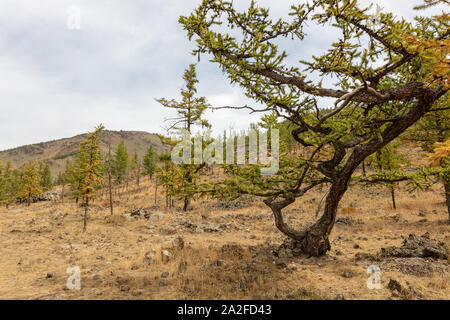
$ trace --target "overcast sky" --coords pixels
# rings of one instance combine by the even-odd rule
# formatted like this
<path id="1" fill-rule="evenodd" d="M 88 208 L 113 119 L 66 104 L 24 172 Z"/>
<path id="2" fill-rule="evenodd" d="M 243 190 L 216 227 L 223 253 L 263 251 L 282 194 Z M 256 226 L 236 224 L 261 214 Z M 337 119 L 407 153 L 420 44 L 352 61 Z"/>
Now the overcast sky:
<path id="1" fill-rule="evenodd" d="M 101 122 L 110 130 L 138 130 L 163 133 L 163 120 L 173 115 L 154 100 L 159 97 L 179 98 L 179 91 L 183 84 L 181 77 L 185 68 L 197 59 L 189 54 L 193 47 L 178 22 L 179 15 L 188 15 L 200 0 L 17 0 L 0 0 L 0 150 L 33 143 L 73 136 L 90 130 Z M 203 58 L 198 67 L 199 84 L 198 92 L 214 106 L 253 104 L 242 94 L 240 87 L 232 87 L 216 65 Z M 206 115 L 218 133 L 228 128 L 241 129 L 247 128 L 250 122 L 258 120 L 259 115 L 248 116 L 248 112 L 223 110 Z M 334 34 L 311 34 L 299 48 L 299 54 L 305 58 L 327 47 Z M 411 8 L 420 0 L 373 0 L 387 11 L 410 18 L 416 14 Z M 274 16 L 282 16 L 288 9 L 293 0 L 259 0 L 261 5 L 272 9 Z M 72 5 L 80 8 L 81 20 L 80 29 L 71 30 L 67 25 Z M 234 0 L 243 9 L 250 0 Z"/>

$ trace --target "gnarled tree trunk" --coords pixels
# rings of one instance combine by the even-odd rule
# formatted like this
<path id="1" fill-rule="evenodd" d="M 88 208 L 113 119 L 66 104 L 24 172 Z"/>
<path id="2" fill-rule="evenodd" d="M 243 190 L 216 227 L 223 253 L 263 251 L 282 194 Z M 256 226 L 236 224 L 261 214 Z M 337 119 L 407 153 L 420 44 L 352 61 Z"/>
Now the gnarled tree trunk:
<path id="1" fill-rule="evenodd" d="M 344 177 L 332 183 L 330 190 L 327 196 L 323 215 L 321 217 L 318 221 L 306 230 L 299 231 L 290 227 L 284 222 L 281 210 L 295 201 L 294 199 L 286 200 L 278 202 L 272 202 L 269 200 L 264 201 L 273 211 L 277 228 L 290 238 L 296 240 L 300 245 L 300 247 L 304 253 L 313 256 L 319 256 L 323 255 L 330 250 L 330 246 L 329 237 L 335 223 L 337 211 L 339 203 L 346 191 L 350 180 L 350 176 Z"/>

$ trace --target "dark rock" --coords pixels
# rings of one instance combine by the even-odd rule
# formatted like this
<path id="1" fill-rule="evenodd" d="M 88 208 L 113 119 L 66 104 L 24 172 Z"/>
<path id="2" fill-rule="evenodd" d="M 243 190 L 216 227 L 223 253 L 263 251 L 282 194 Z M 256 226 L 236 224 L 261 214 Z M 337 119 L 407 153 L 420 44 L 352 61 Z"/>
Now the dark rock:
<path id="1" fill-rule="evenodd" d="M 381 256 L 386 257 L 393 257 L 404 258 L 417 257 L 426 258 L 428 257 L 438 259 L 448 259 L 448 250 L 444 243 L 429 239 L 429 237 L 425 236 L 417 236 L 411 233 L 404 241 L 401 247 L 392 246 L 387 248 L 381 248 Z"/>
<path id="2" fill-rule="evenodd" d="M 401 284 L 396 280 L 392 279 L 391 278 L 388 284 L 388 289 L 392 291 L 393 293 L 397 292 L 397 293 L 401 294 L 405 292 L 405 290 Z"/>
<path id="3" fill-rule="evenodd" d="M 341 276 L 343 276 L 345 278 L 351 278 L 355 276 L 354 272 L 352 270 L 348 269 L 347 269 L 343 271 L 342 270 Z"/>
<path id="4" fill-rule="evenodd" d="M 182 249 L 184 248 L 185 244 L 185 242 L 183 238 L 182 237 L 178 237 L 176 238 L 172 241 L 172 243 L 173 247 L 181 250 Z"/>

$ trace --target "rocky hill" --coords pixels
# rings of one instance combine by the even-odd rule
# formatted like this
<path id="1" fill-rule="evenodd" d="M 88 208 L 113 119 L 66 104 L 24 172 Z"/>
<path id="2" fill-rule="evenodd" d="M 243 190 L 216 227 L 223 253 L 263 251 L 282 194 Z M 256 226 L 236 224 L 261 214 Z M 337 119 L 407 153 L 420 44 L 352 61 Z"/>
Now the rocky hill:
<path id="1" fill-rule="evenodd" d="M 54 176 L 63 169 L 67 160 L 72 160 L 79 153 L 79 145 L 82 140 L 86 138 L 86 134 L 82 134 L 73 137 L 23 146 L 3 151 L 0 151 L 0 162 L 4 164 L 9 160 L 12 164 L 12 168 L 21 168 L 26 163 L 32 161 L 46 161 L 50 166 Z M 161 153 L 167 150 L 167 147 L 163 145 L 158 135 L 140 131 L 113 131 L 105 130 L 102 135 L 101 140 L 102 144 L 101 146 L 102 154 L 107 154 L 108 150 L 108 145 L 110 142 L 112 151 L 114 151 L 121 140 L 124 140 L 130 156 L 136 151 L 141 159 L 149 145 L 153 146 L 157 153 Z"/>

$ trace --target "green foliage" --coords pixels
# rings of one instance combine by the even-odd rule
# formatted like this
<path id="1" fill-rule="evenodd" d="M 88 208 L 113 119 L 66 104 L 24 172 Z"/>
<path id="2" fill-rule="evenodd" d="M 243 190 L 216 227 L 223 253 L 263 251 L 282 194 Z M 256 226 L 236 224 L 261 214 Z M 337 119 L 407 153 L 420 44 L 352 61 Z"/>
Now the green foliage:
<path id="1" fill-rule="evenodd" d="M 117 183 L 121 183 L 126 179 L 129 165 L 129 157 L 125 144 L 124 140 L 121 140 L 116 150 L 114 157 L 114 161 L 113 172 Z"/>
<path id="2" fill-rule="evenodd" d="M 31 204 L 32 199 L 42 194 L 43 190 L 41 184 L 41 175 L 39 174 L 39 170 L 36 162 L 31 162 L 26 165 L 23 171 L 22 176 L 22 185 L 23 183 L 22 189 L 20 195 L 21 198 L 26 199 L 28 204 Z"/>
<path id="3" fill-rule="evenodd" d="M 80 155 L 76 174 L 80 183 L 78 190 L 78 195 L 86 199 L 92 199 L 96 197 L 96 191 L 101 187 L 102 179 L 102 157 L 100 151 L 100 136 L 105 126 L 100 125 L 92 132 L 88 133 L 88 137 L 80 143 Z"/>
<path id="4" fill-rule="evenodd" d="M 150 180 L 152 177 L 156 170 L 157 160 L 158 162 L 158 156 L 153 147 L 150 145 L 147 150 L 144 156 L 143 161 L 143 167 L 144 171 L 143 174 L 149 176 Z"/>
<path id="5" fill-rule="evenodd" d="M 171 123 L 167 131 L 177 130 L 182 137 L 185 134 L 191 135 L 193 131 L 193 126 L 200 126 L 203 128 L 210 128 L 210 124 L 203 117 L 204 113 L 210 105 L 208 103 L 205 97 L 196 97 L 197 90 L 196 85 L 198 82 L 196 72 L 195 64 L 191 64 L 185 71 L 183 78 L 185 82 L 185 87 L 181 91 L 182 98 L 180 102 L 163 98 L 156 100 L 166 107 L 177 110 L 177 117 L 170 119 Z M 196 182 L 202 170 L 205 166 L 205 163 L 199 164 L 194 164 L 191 158 L 191 164 L 184 164 L 177 166 L 167 164 L 158 170 L 158 179 L 160 183 L 165 186 L 166 194 L 170 196 L 176 195 L 185 200 L 184 208 L 186 211 L 190 199 L 195 191 Z M 170 145 L 174 146 L 179 141 L 169 141 Z M 184 129 L 186 132 L 179 132 Z"/>
<path id="6" fill-rule="evenodd" d="M 136 151 L 131 159 L 130 164 L 130 171 L 133 171 L 137 169 L 139 165 L 139 158 L 137 153 Z"/>
<path id="7" fill-rule="evenodd" d="M 53 160 L 61 160 L 65 159 L 69 157 L 75 156 L 79 154 L 79 151 L 77 150 L 66 154 L 60 155 L 54 157 Z"/>
<path id="8" fill-rule="evenodd" d="M 47 162 L 46 164 L 41 165 L 40 171 L 41 177 L 41 186 L 43 191 L 47 191 L 51 189 L 52 187 L 52 177 L 50 167 Z"/>
<path id="9" fill-rule="evenodd" d="M 378 24 L 374 27 L 370 7 L 361 7 L 356 0 L 322 0 L 292 5 L 288 18 L 272 20 L 269 10 L 252 1 L 247 11 L 237 11 L 232 1 L 218 0 L 205 0 L 188 16 L 182 16 L 179 20 L 191 40 L 195 40 L 196 48 L 191 52 L 199 57 L 207 53 L 229 79 L 231 84 L 239 85 L 248 97 L 265 106 L 263 110 L 245 106 L 248 110 L 269 112 L 259 124 L 264 129 L 279 126 L 283 143 L 278 175 L 262 177 L 256 166 L 240 167 L 231 165 L 225 169 L 231 178 L 212 186 L 204 186 L 204 192 L 233 198 L 245 192 L 266 197 L 269 204 L 276 206 L 286 206 L 312 188 L 323 185 L 337 186 L 343 182 L 347 183 L 362 161 L 378 151 L 385 154 L 389 148 L 380 151 L 419 119 L 431 113 L 431 109 L 446 98 L 446 89 L 442 82 L 430 80 L 438 62 L 428 63 L 430 54 L 440 60 L 441 53 L 437 50 L 424 50 L 422 45 L 412 45 L 408 37 L 425 41 L 442 38 L 449 32 L 445 19 L 419 17 L 412 23 L 388 13 L 380 13 Z M 287 52 L 280 47 L 290 39 L 299 43 L 307 37 L 306 24 L 319 28 L 339 30 L 341 34 L 325 52 L 297 65 L 290 65 Z M 391 152 L 383 161 L 383 168 L 394 166 L 396 161 Z M 329 105 L 318 97 L 335 98 L 334 105 Z M 309 73 L 320 76 L 321 80 L 314 82 L 308 78 Z M 396 176 L 401 170 L 393 168 L 388 171 Z M 337 206 L 340 197 L 335 196 L 333 206 Z M 334 213 L 329 205 L 327 215 Z M 418 174 L 417 184 L 424 176 Z M 320 221 L 335 221 L 329 217 Z M 339 188 L 343 194 L 347 188 Z M 387 176 L 385 169 L 380 175 Z"/>
<path id="10" fill-rule="evenodd" d="M 194 125 L 198 125 L 202 127 L 210 127 L 210 124 L 202 117 L 209 105 L 205 97 L 197 97 L 195 96 L 197 92 L 196 85 L 198 82 L 195 64 L 191 64 L 182 77 L 185 82 L 185 87 L 181 91 L 182 100 L 179 102 L 173 99 L 171 100 L 164 98 L 157 99 L 157 101 L 165 107 L 177 110 L 177 117 L 170 119 L 171 122 L 168 130 L 177 130 L 184 129 L 191 133 Z"/>

